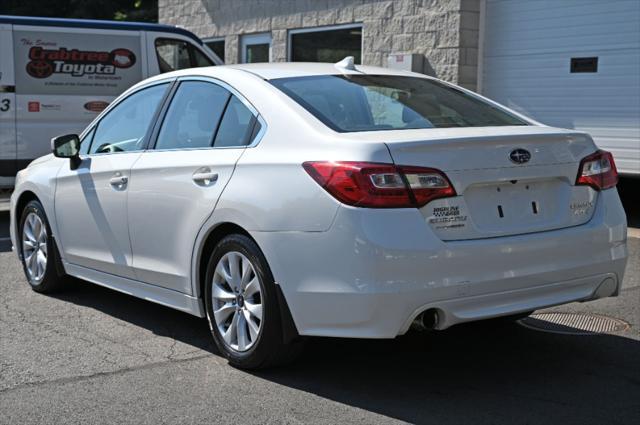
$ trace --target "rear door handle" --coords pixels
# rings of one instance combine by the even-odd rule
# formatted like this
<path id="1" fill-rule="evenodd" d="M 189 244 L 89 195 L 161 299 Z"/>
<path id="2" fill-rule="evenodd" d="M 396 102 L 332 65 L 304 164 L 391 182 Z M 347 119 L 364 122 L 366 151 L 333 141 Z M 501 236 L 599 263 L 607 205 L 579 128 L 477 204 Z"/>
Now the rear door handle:
<path id="1" fill-rule="evenodd" d="M 120 175 L 118 172 L 115 176 L 110 179 L 110 184 L 115 187 L 119 189 L 122 189 L 128 182 L 128 178 L 129 177 Z"/>
<path id="2" fill-rule="evenodd" d="M 218 177 L 218 173 L 213 172 L 210 168 L 206 167 L 202 167 L 204 168 L 199 169 L 193 174 L 192 178 L 195 183 L 199 185 L 209 186 L 213 184 L 217 181 Z"/>

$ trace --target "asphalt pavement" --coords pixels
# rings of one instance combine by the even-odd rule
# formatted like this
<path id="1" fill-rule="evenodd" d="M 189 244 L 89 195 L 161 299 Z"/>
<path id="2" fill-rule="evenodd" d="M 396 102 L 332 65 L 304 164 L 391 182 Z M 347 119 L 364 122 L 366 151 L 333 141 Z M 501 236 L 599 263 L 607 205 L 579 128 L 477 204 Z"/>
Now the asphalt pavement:
<path id="1" fill-rule="evenodd" d="M 254 374 L 229 367 L 214 347 L 205 321 L 164 307 L 71 278 L 67 291 L 51 297 L 30 291 L 14 253 L 0 252 L 0 424 L 46 424 L 279 423 L 367 424 L 374 423 L 491 424 L 640 424 L 640 238 L 629 238 L 630 257 L 620 297 L 557 307 L 549 311 L 585 312 L 622 319 L 631 327 L 606 335 L 571 335 L 542 332 L 516 324 L 488 322 L 457 326 L 442 332 L 412 333 L 394 340 L 347 340 L 323 338 L 310 339 L 302 356 L 292 365 Z M 620 192 L 631 194 L 624 201 L 635 224 L 637 205 L 625 180 Z M 0 241 L 6 226 L 6 213 L 0 213 Z"/>

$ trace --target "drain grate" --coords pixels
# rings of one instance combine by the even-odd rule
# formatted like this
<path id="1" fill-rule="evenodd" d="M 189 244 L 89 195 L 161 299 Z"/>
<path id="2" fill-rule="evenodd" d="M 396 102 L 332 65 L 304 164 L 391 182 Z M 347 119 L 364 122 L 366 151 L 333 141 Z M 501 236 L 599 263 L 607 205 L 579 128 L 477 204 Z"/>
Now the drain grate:
<path id="1" fill-rule="evenodd" d="M 520 324 L 528 328 L 540 331 L 563 334 L 582 335 L 602 334 L 607 333 L 623 331 L 629 328 L 629 324 L 619 319 L 593 314 L 585 313 L 549 312 L 547 313 L 537 313 L 530 316 L 519 321 Z"/>

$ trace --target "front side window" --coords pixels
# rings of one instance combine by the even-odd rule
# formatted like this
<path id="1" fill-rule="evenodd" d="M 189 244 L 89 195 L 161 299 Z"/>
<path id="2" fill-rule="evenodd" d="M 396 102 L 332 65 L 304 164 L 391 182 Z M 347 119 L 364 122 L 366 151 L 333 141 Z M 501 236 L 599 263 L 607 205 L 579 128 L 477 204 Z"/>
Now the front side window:
<path id="1" fill-rule="evenodd" d="M 155 40 L 155 45 L 159 68 L 161 73 L 188 68 L 215 65 L 202 52 L 186 41 L 174 39 L 159 38 Z"/>
<path id="2" fill-rule="evenodd" d="M 144 140 L 146 133 L 168 87 L 168 83 L 163 83 L 135 92 L 120 102 L 101 119 L 94 134 L 89 153 L 95 154 L 134 151 L 144 148 Z"/>
<path id="3" fill-rule="evenodd" d="M 209 147 L 213 146 L 213 139 L 230 96 L 229 91 L 215 84 L 201 81 L 186 81 L 181 83 L 170 105 L 163 122 L 156 144 L 156 149 L 183 149 Z"/>
<path id="4" fill-rule="evenodd" d="M 96 127 L 94 127 L 81 139 L 80 144 L 80 149 L 79 153 L 82 155 L 85 155 L 89 153 L 89 149 L 95 132 Z"/>
<path id="5" fill-rule="evenodd" d="M 427 78 L 381 75 L 323 75 L 318 76 L 275 79 L 270 82 L 297 102 L 329 127 L 340 132 L 457 127 L 475 127 L 521 125 L 528 124 L 519 118 L 488 103 L 467 94 L 457 89 Z"/>

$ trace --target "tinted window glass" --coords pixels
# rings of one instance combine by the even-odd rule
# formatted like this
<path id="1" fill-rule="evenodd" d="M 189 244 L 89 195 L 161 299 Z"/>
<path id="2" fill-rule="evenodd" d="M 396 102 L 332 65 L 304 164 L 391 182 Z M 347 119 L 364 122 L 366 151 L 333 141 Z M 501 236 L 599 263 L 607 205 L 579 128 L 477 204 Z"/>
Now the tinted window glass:
<path id="1" fill-rule="evenodd" d="M 270 80 L 273 84 L 295 100 L 328 126 L 342 132 L 443 127 L 472 127 L 522 125 L 527 124 L 517 117 L 469 95 L 460 90 L 426 78 L 397 76 L 355 75 L 299 77 Z"/>
<path id="2" fill-rule="evenodd" d="M 162 73 L 180 69 L 191 68 L 191 63 L 189 53 L 188 43 L 184 41 L 168 39 L 157 39 L 155 43 L 160 72 Z"/>
<path id="3" fill-rule="evenodd" d="M 362 29 L 356 27 L 343 29 L 295 33 L 291 34 L 291 61 L 314 62 L 325 62 L 334 63 L 343 59 L 348 56 L 354 56 L 355 63 L 361 63 Z"/>
<path id="4" fill-rule="evenodd" d="M 95 127 L 82 138 L 80 148 L 80 152 L 79 152 L 81 155 L 86 154 L 88 154 L 95 130 L 96 127 Z"/>
<path id="5" fill-rule="evenodd" d="M 246 63 L 250 63 L 269 62 L 270 59 L 269 54 L 270 45 L 267 43 L 263 44 L 251 44 L 246 46 Z"/>
<path id="6" fill-rule="evenodd" d="M 99 122 L 90 150 L 90 154 L 129 151 L 142 149 L 144 137 L 167 88 L 168 84 L 161 84 L 141 90 L 129 96 L 117 105 Z"/>
<path id="7" fill-rule="evenodd" d="M 202 67 L 209 66 L 213 65 L 209 58 L 204 55 L 201 51 L 193 46 L 191 46 L 192 54 L 193 57 L 192 64 L 193 67 Z"/>
<path id="8" fill-rule="evenodd" d="M 220 59 L 224 62 L 225 56 L 225 40 L 214 40 L 210 41 L 206 41 L 205 43 L 218 57 Z"/>
<path id="9" fill-rule="evenodd" d="M 156 144 L 156 149 L 182 149 L 206 147 L 212 146 L 213 138 L 221 117 L 230 95 L 227 90 L 215 84 L 199 81 L 187 81 L 181 83 L 173 99 L 165 117 Z"/>
<path id="10" fill-rule="evenodd" d="M 214 146 L 216 147 L 243 146 L 249 144 L 251 134 L 253 129 L 254 121 L 254 116 L 250 110 L 236 97 L 232 96 L 225 112 L 216 136 Z"/>
<path id="11" fill-rule="evenodd" d="M 185 41 L 173 39 L 156 39 L 155 44 L 159 68 L 161 73 L 194 67 L 209 66 L 214 65 L 202 52 L 189 43 Z"/>

